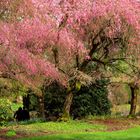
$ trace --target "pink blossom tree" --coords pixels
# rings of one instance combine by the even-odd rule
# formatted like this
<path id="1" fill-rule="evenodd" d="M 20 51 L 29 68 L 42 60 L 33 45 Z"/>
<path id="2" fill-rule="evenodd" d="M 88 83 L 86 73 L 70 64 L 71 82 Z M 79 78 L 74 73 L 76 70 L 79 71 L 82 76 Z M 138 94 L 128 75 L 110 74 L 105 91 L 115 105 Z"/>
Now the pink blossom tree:
<path id="1" fill-rule="evenodd" d="M 12 2 L 9 0 L 1 0 L 0 5 L 0 55 L 0 72 L 2 77 L 13 78 L 33 87 L 39 87 L 46 78 L 56 80 L 68 88 L 68 92 L 66 96 L 66 100 L 64 106 L 64 114 L 69 117 L 70 108 L 73 97 L 73 90 L 75 90 L 77 82 L 84 84 L 86 84 L 91 81 L 93 77 L 96 77 L 95 72 L 91 68 L 89 72 L 89 67 L 96 64 L 96 70 L 103 66 L 108 65 L 112 62 L 122 58 L 121 52 L 125 49 L 125 55 L 123 52 L 123 57 L 129 56 L 131 52 L 137 50 L 136 53 L 139 54 L 140 40 L 140 2 L 135 0 L 21 0 L 13 0 Z"/>

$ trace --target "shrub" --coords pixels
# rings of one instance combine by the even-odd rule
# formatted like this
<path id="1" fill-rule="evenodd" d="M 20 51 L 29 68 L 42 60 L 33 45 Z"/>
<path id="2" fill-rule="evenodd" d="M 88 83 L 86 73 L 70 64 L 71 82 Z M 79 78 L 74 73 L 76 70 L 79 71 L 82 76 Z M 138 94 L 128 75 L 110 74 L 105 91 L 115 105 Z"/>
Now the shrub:
<path id="1" fill-rule="evenodd" d="M 79 91 L 74 93 L 73 104 L 72 102 L 71 111 L 71 115 L 75 118 L 84 117 L 90 115 L 105 115 L 110 114 L 110 109 L 111 105 L 108 99 L 108 95 L 107 86 L 108 81 L 103 79 L 102 80 L 98 80 L 93 84 L 88 87 L 82 86 L 80 90 Z M 50 116 L 54 119 L 53 117 L 59 118 L 62 115 L 63 107 L 66 95 L 66 89 L 61 85 L 60 85 L 56 82 L 55 82 L 50 86 L 45 88 L 45 107 L 47 116 L 50 117 Z"/>
<path id="2" fill-rule="evenodd" d="M 80 117 L 84 117 L 90 115 L 94 115 L 92 116 L 99 115 L 106 115 L 111 113 L 110 109 L 111 107 L 110 100 L 109 102 L 108 97 L 107 84 L 108 81 L 103 79 L 101 80 L 97 80 L 96 83 L 93 84 L 88 87 L 82 87 L 78 93 L 74 96 L 73 103 L 71 109 L 71 113 L 74 118 Z"/>
<path id="3" fill-rule="evenodd" d="M 8 122 L 13 120 L 13 117 L 16 110 L 20 107 L 22 107 L 22 104 L 20 103 L 14 103 L 8 99 L 6 98 L 0 98 L 0 125 L 6 125 Z"/>
<path id="4" fill-rule="evenodd" d="M 0 125 L 3 125 L 7 123 L 5 122 L 7 122 L 13 118 L 13 112 L 11 108 L 12 103 L 7 99 L 3 98 L 1 98 L 0 101 Z"/>
<path id="5" fill-rule="evenodd" d="M 64 103 L 65 100 L 66 90 L 63 86 L 56 82 L 55 82 L 53 83 L 52 84 L 52 85 L 45 88 L 45 108 L 47 116 L 48 117 L 50 117 L 50 119 L 56 120 L 55 119 L 60 117 L 61 116 Z"/>

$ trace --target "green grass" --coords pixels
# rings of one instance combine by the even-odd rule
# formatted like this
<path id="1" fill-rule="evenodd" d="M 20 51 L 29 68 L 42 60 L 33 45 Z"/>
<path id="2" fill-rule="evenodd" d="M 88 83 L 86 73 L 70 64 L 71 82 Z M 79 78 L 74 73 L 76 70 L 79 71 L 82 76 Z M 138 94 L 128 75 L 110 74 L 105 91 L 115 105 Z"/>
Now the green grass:
<path id="1" fill-rule="evenodd" d="M 13 130 L 9 130 L 6 134 L 6 136 L 11 137 L 16 136 L 16 132 Z"/>
<path id="2" fill-rule="evenodd" d="M 84 131 L 84 133 L 70 134 L 59 134 L 44 136 L 29 138 L 24 138 L 19 140 L 140 140 L 140 127 L 136 127 L 138 128 L 134 128 L 124 131 L 107 132 L 96 132 L 88 133 L 90 132 L 85 133 Z"/>
<path id="3" fill-rule="evenodd" d="M 70 121 L 68 122 L 51 122 L 39 123 L 29 124 L 24 125 L 18 124 L 19 125 L 9 127 L 9 129 L 10 129 L 27 132 L 48 132 L 63 133 L 67 133 L 84 132 L 102 131 L 107 129 L 106 128 L 104 125 L 95 125 L 84 122 L 78 121 Z"/>
<path id="4" fill-rule="evenodd" d="M 13 131 L 15 135 L 18 132 L 22 132 L 22 134 L 27 133 L 31 134 L 27 136 L 31 136 L 33 137 L 18 139 L 19 140 L 140 140 L 140 126 L 135 126 L 135 128 L 132 128 L 127 130 L 110 132 L 105 132 L 106 130 L 106 126 L 103 125 L 91 124 L 81 121 L 71 121 L 67 122 L 39 122 L 31 124 L 19 124 L 6 127 L 8 128 L 7 129 L 12 131 L 7 133 L 9 136 L 13 135 Z M 43 136 L 40 136 L 41 133 Z M 44 135 L 45 133 L 46 135 L 45 137 Z"/>

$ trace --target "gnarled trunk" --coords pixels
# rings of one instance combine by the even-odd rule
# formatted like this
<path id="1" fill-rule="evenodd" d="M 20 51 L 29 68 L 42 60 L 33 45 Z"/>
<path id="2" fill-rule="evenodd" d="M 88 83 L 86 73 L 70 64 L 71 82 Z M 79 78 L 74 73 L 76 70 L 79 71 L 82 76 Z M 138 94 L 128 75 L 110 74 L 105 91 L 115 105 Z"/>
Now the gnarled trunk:
<path id="1" fill-rule="evenodd" d="M 131 87 L 133 86 L 130 87 L 131 91 L 131 96 L 130 109 L 129 115 L 134 116 L 136 112 L 137 98 L 137 94 L 136 87 Z"/>
<path id="2" fill-rule="evenodd" d="M 72 103 L 73 98 L 73 94 L 72 91 L 71 91 L 67 93 L 66 99 L 64 105 L 63 116 L 64 118 L 69 119 L 70 117 L 70 110 Z"/>

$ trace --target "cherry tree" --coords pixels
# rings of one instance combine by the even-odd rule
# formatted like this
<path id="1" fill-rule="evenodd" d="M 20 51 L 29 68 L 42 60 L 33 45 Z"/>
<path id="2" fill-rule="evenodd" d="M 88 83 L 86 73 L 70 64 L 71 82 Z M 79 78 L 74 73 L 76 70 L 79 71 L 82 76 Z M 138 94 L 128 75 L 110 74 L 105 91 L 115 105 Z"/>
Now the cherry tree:
<path id="1" fill-rule="evenodd" d="M 139 52 L 140 42 L 140 2 L 135 0 L 61 0 L 13 0 L 12 2 L 9 0 L 1 0 L 0 5 L 0 55 L 0 72 L 2 77 L 13 78 L 33 87 L 39 87 L 44 81 L 47 78 L 60 82 L 69 89 L 66 95 L 66 100 L 64 106 L 64 114 L 69 117 L 70 108 L 73 97 L 73 91 L 75 90 L 77 83 L 84 84 L 89 84 L 97 74 L 97 68 L 107 65 L 109 65 L 120 58 L 130 56 L 131 52 L 135 52 L 138 56 Z M 96 71 L 88 68 L 96 64 Z"/>

